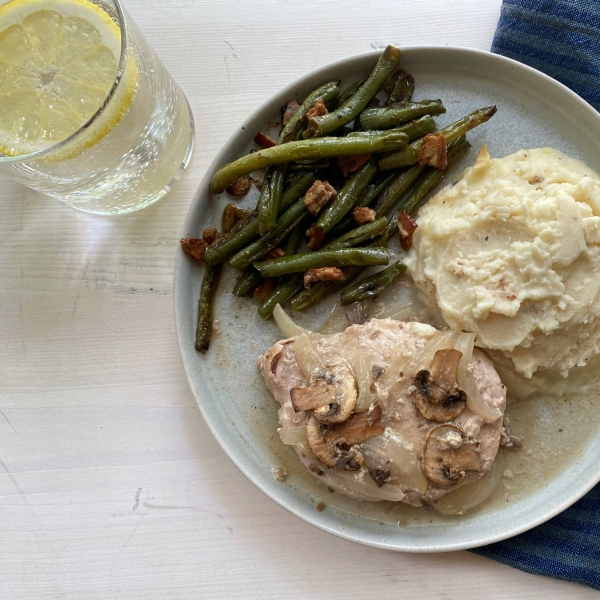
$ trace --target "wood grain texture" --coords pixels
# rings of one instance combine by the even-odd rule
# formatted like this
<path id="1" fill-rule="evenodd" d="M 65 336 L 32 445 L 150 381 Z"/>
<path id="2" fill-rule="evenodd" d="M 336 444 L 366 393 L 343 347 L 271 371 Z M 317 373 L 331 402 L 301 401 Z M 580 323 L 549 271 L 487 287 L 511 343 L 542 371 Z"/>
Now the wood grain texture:
<path id="1" fill-rule="evenodd" d="M 3 179 L 0 191 L 0 450 L 0 596 L 1 600 L 174 599 L 352 599 L 404 597 L 465 600 L 487 598 L 593 598 L 598 593 L 576 585 L 528 575 L 465 552 L 440 555 L 403 555 L 364 547 L 332 537 L 296 519 L 263 495 L 238 472 L 217 445 L 198 412 L 184 376 L 175 337 L 172 302 L 173 257 L 185 214 L 207 165 L 238 124 L 272 93 L 325 62 L 393 43 L 401 45 L 444 44 L 489 49 L 499 13 L 501 0 L 360 1 L 356 0 L 219 0 L 126 0 L 128 10 L 187 95 L 197 120 L 196 150 L 188 172 L 169 197 L 140 213 L 112 219 L 83 214 Z"/>

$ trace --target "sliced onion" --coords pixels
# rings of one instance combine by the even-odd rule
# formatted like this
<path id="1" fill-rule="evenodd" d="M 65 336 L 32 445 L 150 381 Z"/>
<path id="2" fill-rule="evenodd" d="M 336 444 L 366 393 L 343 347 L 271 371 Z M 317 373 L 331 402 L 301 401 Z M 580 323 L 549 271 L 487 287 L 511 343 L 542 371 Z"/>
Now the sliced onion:
<path id="1" fill-rule="evenodd" d="M 461 514 L 480 504 L 490 497 L 499 484 L 503 476 L 504 468 L 504 456 L 499 452 L 490 470 L 483 477 L 472 483 L 464 485 L 450 492 L 439 499 L 435 506 L 437 511 L 445 515 L 450 515 Z"/>
<path id="2" fill-rule="evenodd" d="M 311 375 L 315 370 L 322 369 L 326 366 L 324 361 L 318 352 L 308 333 L 304 332 L 297 337 L 293 342 L 293 346 L 297 362 L 305 377 L 309 379 Z"/>
<path id="3" fill-rule="evenodd" d="M 414 449 L 402 435 L 388 427 L 382 435 L 372 437 L 364 441 L 360 447 L 364 457 L 374 464 L 387 466 L 391 473 L 391 477 L 396 479 L 399 485 L 404 489 L 410 489 L 424 495 L 428 485 L 427 480 L 422 471 L 420 462 Z"/>
<path id="4" fill-rule="evenodd" d="M 291 426 L 293 427 L 279 428 L 278 432 L 282 442 L 287 445 L 295 446 L 296 444 L 307 443 L 306 430 L 306 426 Z"/>
<path id="5" fill-rule="evenodd" d="M 467 398 L 467 406 L 472 412 L 488 422 L 496 422 L 501 415 L 500 410 L 491 406 L 485 401 L 472 372 L 473 350 L 474 346 L 475 334 L 469 333 L 464 333 L 459 335 L 454 347 L 461 351 L 463 356 L 460 361 L 458 370 L 457 379 L 460 388 L 465 391 Z"/>
<path id="6" fill-rule="evenodd" d="M 308 331 L 296 324 L 284 311 L 280 304 L 277 304 L 274 309 L 273 314 L 275 321 L 283 333 L 288 337 L 294 337 Z"/>
<path id="7" fill-rule="evenodd" d="M 371 385 L 373 381 L 372 372 L 372 361 L 368 355 L 362 352 L 358 354 L 353 366 L 359 391 L 358 398 L 354 411 L 359 413 L 367 410 L 374 402 L 376 398 L 371 390 Z"/>
<path id="8" fill-rule="evenodd" d="M 439 350 L 443 349 L 454 348 L 456 341 L 456 335 L 452 330 L 436 332 L 434 335 L 433 334 L 421 351 L 415 355 L 414 364 L 416 371 L 423 369 L 429 369 L 433 363 L 435 353 Z"/>
<path id="9" fill-rule="evenodd" d="M 401 321 L 405 321 L 411 318 L 416 312 L 412 302 L 403 306 L 397 307 L 393 307 L 395 308 L 394 312 L 390 314 L 388 318 Z"/>
<path id="10" fill-rule="evenodd" d="M 402 321 L 407 320 L 422 310 L 423 305 L 419 298 L 418 293 L 413 286 L 396 285 L 389 288 L 379 298 L 385 306 L 383 313 L 378 317 L 383 318 L 389 318 Z"/>

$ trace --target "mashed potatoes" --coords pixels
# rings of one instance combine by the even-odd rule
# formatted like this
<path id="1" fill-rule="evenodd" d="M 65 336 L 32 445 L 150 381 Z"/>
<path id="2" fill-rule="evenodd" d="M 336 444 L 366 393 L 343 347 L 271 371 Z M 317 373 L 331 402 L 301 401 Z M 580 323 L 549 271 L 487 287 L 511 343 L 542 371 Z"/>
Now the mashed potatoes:
<path id="1" fill-rule="evenodd" d="M 485 146 L 473 167 L 467 169 L 459 182 L 442 190 L 420 212 L 407 263 L 415 281 L 441 309 L 444 319 L 452 328 L 477 334 L 477 346 L 501 351 L 512 360 L 517 371 L 530 378 L 537 369 L 557 369 L 565 376 L 572 367 L 585 365 L 590 358 L 600 353 L 600 176 L 581 162 L 550 148 L 523 150 L 504 158 L 491 159 Z"/>

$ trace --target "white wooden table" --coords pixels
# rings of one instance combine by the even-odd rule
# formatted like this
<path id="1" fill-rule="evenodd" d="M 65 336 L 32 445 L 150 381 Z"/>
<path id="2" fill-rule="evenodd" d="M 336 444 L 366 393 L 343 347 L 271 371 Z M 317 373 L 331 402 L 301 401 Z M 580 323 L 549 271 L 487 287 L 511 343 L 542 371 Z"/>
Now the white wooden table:
<path id="1" fill-rule="evenodd" d="M 212 0 L 127 0 L 125 5 L 187 95 L 196 117 L 196 149 L 190 168 L 171 195 L 153 207 L 126 217 L 104 218 L 83 214 L 10 182 L 1 181 L 0 201 L 0 600 L 158 599 L 313 598 L 344 599 L 425 598 L 466 600 L 498 598 L 593 598 L 599 593 L 580 586 L 526 574 L 465 552 L 440 555 L 405 555 L 368 548 L 332 537 L 302 522 L 268 499 L 240 474 L 218 446 L 200 416 L 184 375 L 175 338 L 172 299 L 173 258 L 184 216 L 207 165 L 237 125 L 275 90 L 328 61 L 393 43 L 397 45 L 446 44 L 489 50 L 500 9 L 501 0 Z"/>

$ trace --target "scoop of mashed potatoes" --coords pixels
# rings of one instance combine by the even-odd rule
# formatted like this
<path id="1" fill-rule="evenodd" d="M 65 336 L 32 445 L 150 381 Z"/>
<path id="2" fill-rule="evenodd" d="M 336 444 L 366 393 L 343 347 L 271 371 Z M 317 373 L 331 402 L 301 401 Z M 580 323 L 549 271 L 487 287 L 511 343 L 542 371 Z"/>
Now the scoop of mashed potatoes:
<path id="1" fill-rule="evenodd" d="M 457 183 L 442 190 L 422 208 L 417 219 L 418 226 L 407 263 L 415 282 L 440 309 L 446 322 L 454 329 L 476 333 L 478 346 L 501 351 L 513 361 L 516 370 L 529 379 L 536 370 L 555 369 L 565 377 L 572 367 L 585 365 L 589 359 L 600 353 L 600 176 L 580 161 L 549 148 L 523 150 L 503 158 L 490 159 L 488 149 L 483 147 L 474 166 L 467 169 Z"/>

